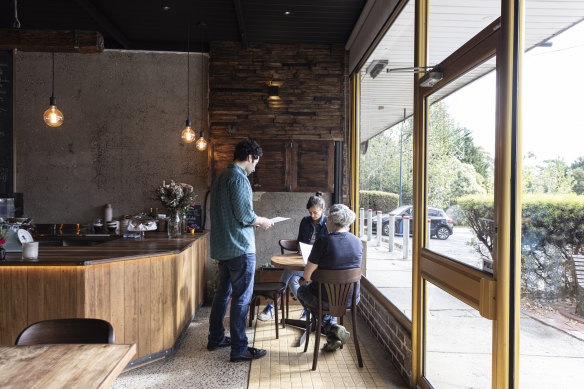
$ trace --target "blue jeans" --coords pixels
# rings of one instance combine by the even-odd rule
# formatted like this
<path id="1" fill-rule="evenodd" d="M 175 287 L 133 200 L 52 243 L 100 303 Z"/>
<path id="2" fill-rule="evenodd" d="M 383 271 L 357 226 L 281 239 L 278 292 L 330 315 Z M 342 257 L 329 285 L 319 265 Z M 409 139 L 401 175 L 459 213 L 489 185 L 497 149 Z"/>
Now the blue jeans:
<path id="1" fill-rule="evenodd" d="M 255 254 L 246 254 L 227 260 L 219 260 L 218 284 L 213 301 L 209 322 L 209 329 L 208 344 L 214 346 L 221 344 L 225 338 L 225 331 L 223 323 L 228 303 L 231 297 L 230 322 L 231 350 L 230 357 L 235 358 L 241 356 L 248 349 L 248 341 L 246 333 L 246 319 L 253 290 L 256 257 Z"/>
<path id="2" fill-rule="evenodd" d="M 290 289 L 293 295 L 297 298 L 297 291 L 300 286 L 299 281 L 303 275 L 303 271 L 288 270 L 284 270 L 284 271 L 279 281 L 286 284 Z"/>

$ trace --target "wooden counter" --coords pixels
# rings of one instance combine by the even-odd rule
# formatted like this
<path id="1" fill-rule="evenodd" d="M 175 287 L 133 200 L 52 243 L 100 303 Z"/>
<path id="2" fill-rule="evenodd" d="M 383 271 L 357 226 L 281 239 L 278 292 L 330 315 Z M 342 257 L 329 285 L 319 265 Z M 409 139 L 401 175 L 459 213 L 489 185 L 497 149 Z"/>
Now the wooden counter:
<path id="1" fill-rule="evenodd" d="M 139 363 L 168 354 L 180 334 L 204 299 L 206 281 L 205 272 L 208 247 L 208 232 L 184 236 L 179 239 L 167 239 L 163 233 L 147 233 L 145 240 L 123 239 L 108 242 L 98 246 L 80 247 L 39 247 L 39 261 L 0 262 L 0 344 L 13 344 L 18 334 L 29 325 L 41 320 L 82 317 L 99 318 L 109 321 L 114 328 L 116 344 L 137 344 L 137 353 L 134 359 Z"/>

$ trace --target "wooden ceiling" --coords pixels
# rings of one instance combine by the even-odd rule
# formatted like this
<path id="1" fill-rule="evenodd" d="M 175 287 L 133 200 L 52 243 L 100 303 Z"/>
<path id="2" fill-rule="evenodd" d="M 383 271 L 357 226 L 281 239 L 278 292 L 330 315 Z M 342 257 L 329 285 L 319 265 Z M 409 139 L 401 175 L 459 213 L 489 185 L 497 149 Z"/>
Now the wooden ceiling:
<path id="1" fill-rule="evenodd" d="M 17 14 L 22 29 L 97 30 L 104 36 L 106 49 L 150 50 L 159 51 L 187 51 L 187 25 L 190 29 L 191 51 L 201 51 L 201 42 L 205 51 L 209 41 L 239 41 L 245 46 L 250 43 L 336 43 L 345 44 L 367 0 L 198 0 L 194 1 L 182 0 L 21 0 L 17 2 Z M 5 0 L 0 3 L 0 28 L 12 28 L 14 21 L 14 0 Z M 198 27 L 202 20 L 206 24 L 205 28 Z"/>

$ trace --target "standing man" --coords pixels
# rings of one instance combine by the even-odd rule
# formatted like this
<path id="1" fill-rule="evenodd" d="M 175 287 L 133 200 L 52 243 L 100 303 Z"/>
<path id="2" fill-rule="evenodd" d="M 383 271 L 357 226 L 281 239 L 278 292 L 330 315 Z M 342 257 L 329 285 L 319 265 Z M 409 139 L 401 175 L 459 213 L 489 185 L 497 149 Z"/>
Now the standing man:
<path id="1" fill-rule="evenodd" d="M 218 284 L 213 301 L 209 323 L 209 332 L 207 349 L 211 351 L 221 347 L 231 346 L 230 361 L 235 362 L 246 361 L 260 358 L 266 355 L 266 350 L 249 347 L 246 332 L 246 319 L 253 290 L 256 257 L 254 227 L 261 227 L 267 229 L 273 226 L 273 222 L 266 218 L 257 216 L 253 210 L 252 189 L 247 176 L 253 173 L 258 162 L 263 153 L 261 147 L 253 139 L 247 139 L 237 144 L 234 154 L 234 160 L 214 181 L 211 187 L 211 202 L 210 209 L 211 225 L 211 257 L 219 261 Z M 226 337 L 223 323 L 228 303 L 231 297 L 230 322 L 230 337 Z"/>

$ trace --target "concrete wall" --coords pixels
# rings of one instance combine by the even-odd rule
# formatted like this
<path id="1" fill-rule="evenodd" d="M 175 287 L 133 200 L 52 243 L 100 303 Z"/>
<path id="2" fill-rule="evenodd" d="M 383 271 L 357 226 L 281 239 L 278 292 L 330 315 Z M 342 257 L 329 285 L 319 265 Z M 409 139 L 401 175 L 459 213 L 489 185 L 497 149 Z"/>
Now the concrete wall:
<path id="1" fill-rule="evenodd" d="M 55 54 L 55 97 L 65 119 L 62 127 L 50 128 L 43 123 L 42 114 L 47 109 L 51 92 L 51 54 L 18 52 L 15 57 L 14 78 L 15 82 L 14 127 L 16 163 L 16 192 L 24 192 L 25 215 L 33 218 L 36 223 L 85 223 L 103 215 L 103 208 L 106 203 L 112 203 L 114 218 L 124 214 L 132 214 L 154 207 L 163 207 L 155 198 L 154 187 L 172 179 L 193 185 L 201 201 L 207 188 L 207 153 L 196 151 L 194 144 L 186 145 L 180 139 L 187 113 L 186 53 L 168 53 L 107 51 L 100 54 Z M 191 120 L 196 131 L 200 129 L 202 116 L 207 124 L 208 80 L 208 56 L 194 53 L 190 56 Z"/>

